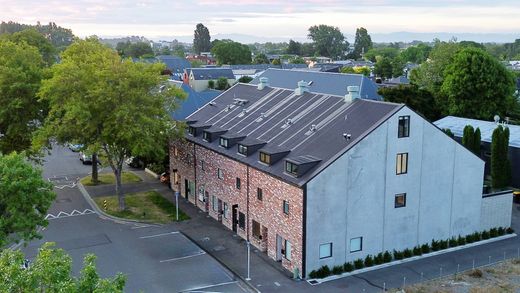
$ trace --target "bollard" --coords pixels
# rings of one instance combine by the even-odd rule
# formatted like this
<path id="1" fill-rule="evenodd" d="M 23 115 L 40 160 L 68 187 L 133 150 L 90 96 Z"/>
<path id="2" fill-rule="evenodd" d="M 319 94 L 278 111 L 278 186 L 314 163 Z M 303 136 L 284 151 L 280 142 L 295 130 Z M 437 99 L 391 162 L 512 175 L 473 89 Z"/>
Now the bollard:
<path id="1" fill-rule="evenodd" d="M 460 269 L 460 264 L 457 264 L 457 270 L 456 274 L 458 274 Z"/>
<path id="2" fill-rule="evenodd" d="M 489 263 L 490 265 L 491 261 L 491 256 L 489 256 L 488 264 Z"/>
<path id="3" fill-rule="evenodd" d="M 473 259 L 472 268 L 473 271 L 475 268 L 475 259 Z"/>
<path id="4" fill-rule="evenodd" d="M 383 282 L 383 292 L 386 292 L 386 284 L 387 283 Z"/>
<path id="5" fill-rule="evenodd" d="M 421 283 L 423 280 L 423 272 L 421 272 L 420 281 Z"/>
<path id="6" fill-rule="evenodd" d="M 406 277 L 403 277 L 403 288 L 402 286 L 403 290 L 404 290 L 406 286 Z"/>
<path id="7" fill-rule="evenodd" d="M 439 277 L 442 277 L 442 267 L 440 267 L 440 273 Z"/>
<path id="8" fill-rule="evenodd" d="M 107 200 L 104 200 L 103 202 L 104 210 L 107 210 Z"/>
<path id="9" fill-rule="evenodd" d="M 506 252 L 504 250 L 504 262 L 506 259 Z"/>

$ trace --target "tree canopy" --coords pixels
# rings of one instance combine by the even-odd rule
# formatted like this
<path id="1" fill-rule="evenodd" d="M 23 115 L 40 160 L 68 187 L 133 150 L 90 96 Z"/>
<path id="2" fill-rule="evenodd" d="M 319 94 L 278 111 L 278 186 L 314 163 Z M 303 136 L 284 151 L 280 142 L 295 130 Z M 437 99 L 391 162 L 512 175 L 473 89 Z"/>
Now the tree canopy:
<path id="1" fill-rule="evenodd" d="M 384 100 L 388 102 L 399 103 L 403 103 L 407 105 L 411 108 L 420 113 L 424 116 L 430 121 L 434 121 L 440 118 L 440 114 L 437 109 L 435 105 L 434 96 L 428 91 L 420 88 L 414 85 L 399 85 L 398 87 L 394 87 L 384 88 L 379 89 L 378 93 L 383 96 Z"/>
<path id="2" fill-rule="evenodd" d="M 116 45 L 116 49 L 121 57 L 144 58 L 149 58 L 155 56 L 153 50 L 149 43 L 145 42 L 138 42 L 132 43 L 129 41 L 125 42 L 120 42 Z"/>
<path id="3" fill-rule="evenodd" d="M 0 213 L 1 217 L 0 224 L 0 247 L 13 242 L 26 241 L 40 237 L 36 229 L 40 226 L 45 226 L 49 223 L 45 219 L 47 212 L 55 197 L 52 184 L 43 179 L 41 170 L 33 167 L 21 154 L 12 153 L 8 155 L 0 155 Z"/>
<path id="4" fill-rule="evenodd" d="M 54 243 L 45 243 L 39 250 L 35 258 L 27 268 L 23 266 L 25 258 L 20 250 L 15 251 L 8 249 L 3 250 L 0 254 L 0 292 L 43 292 L 56 293 L 60 292 L 79 293 L 91 292 L 92 293 L 112 293 L 123 292 L 126 281 L 126 277 L 120 273 L 112 278 L 103 279 L 98 276 L 95 262 L 96 258 L 93 254 L 87 254 L 84 258 L 84 264 L 79 276 L 74 278 L 72 275 L 72 258 L 62 249 L 58 249 L 54 248 Z"/>
<path id="5" fill-rule="evenodd" d="M 310 26 L 308 37 L 313 41 L 316 52 L 317 53 L 322 56 L 329 57 L 334 59 L 342 56 L 348 45 L 343 34 L 341 32 L 338 27 L 335 27 L 321 24 L 321 25 Z"/>
<path id="6" fill-rule="evenodd" d="M 17 44 L 27 43 L 29 45 L 37 48 L 42 57 L 44 61 L 46 66 L 50 66 L 55 62 L 56 58 L 56 49 L 47 38 L 46 38 L 34 28 L 30 28 L 22 31 L 16 32 L 12 34 L 4 34 L 0 35 L 0 41 L 5 40 L 9 40 Z"/>
<path id="7" fill-rule="evenodd" d="M 287 54 L 302 55 L 302 44 L 298 42 L 291 39 L 289 42 L 288 47 L 286 51 Z"/>
<path id="8" fill-rule="evenodd" d="M 231 65 L 238 64 L 251 64 L 251 52 L 249 46 L 236 42 L 229 40 L 215 40 L 213 44 L 211 51 L 217 60 L 217 64 L 227 64 Z"/>
<path id="9" fill-rule="evenodd" d="M 432 49 L 433 48 L 423 43 L 417 44 L 419 45 L 409 47 L 400 53 L 401 56 L 405 62 L 410 62 L 419 64 L 425 62 L 428 57 L 429 54 Z"/>
<path id="10" fill-rule="evenodd" d="M 492 136 L 491 149 L 491 168 L 492 186 L 495 188 L 503 188 L 508 186 L 511 180 L 511 163 L 508 158 L 509 136 L 509 128 L 499 125 L 493 132 Z"/>
<path id="11" fill-rule="evenodd" d="M 253 64 L 268 64 L 270 63 L 266 55 L 262 53 L 260 53 L 255 56 L 253 60 Z"/>
<path id="12" fill-rule="evenodd" d="M 354 59 L 358 59 L 362 57 L 362 53 L 363 54 L 369 51 L 373 46 L 373 44 L 370 36 L 365 28 L 361 27 L 357 28 L 355 36 L 354 49 L 350 56 L 349 57 Z"/>
<path id="13" fill-rule="evenodd" d="M 209 52 L 211 49 L 211 39 L 210 34 L 208 28 L 201 23 L 200 23 L 196 25 L 196 28 L 194 32 L 193 49 L 193 50 L 196 54 L 200 54 L 202 52 Z"/>
<path id="14" fill-rule="evenodd" d="M 364 59 L 374 62 L 383 57 L 387 57 L 392 59 L 397 57 L 399 54 L 399 50 L 395 48 L 391 47 L 384 47 L 380 48 L 373 48 L 367 51 L 364 55 Z"/>
<path id="15" fill-rule="evenodd" d="M 59 51 L 61 51 L 71 44 L 74 38 L 71 30 L 58 26 L 53 22 L 51 22 L 47 25 L 42 25 L 38 21 L 36 25 L 21 24 L 14 22 L 11 21 L 7 22 L 0 22 L 0 34 L 9 33 L 14 33 L 22 31 L 28 29 L 34 29 L 43 35 L 46 36 L 53 46 Z"/>

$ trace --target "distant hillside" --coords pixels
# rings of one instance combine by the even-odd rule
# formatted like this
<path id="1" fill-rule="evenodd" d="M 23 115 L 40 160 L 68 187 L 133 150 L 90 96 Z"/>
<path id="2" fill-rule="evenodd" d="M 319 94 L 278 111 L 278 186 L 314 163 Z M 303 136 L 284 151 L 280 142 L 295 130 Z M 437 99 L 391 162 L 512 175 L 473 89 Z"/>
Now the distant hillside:
<path id="1" fill-rule="evenodd" d="M 0 24 L 0 34 L 9 33 L 13 33 L 21 31 L 30 28 L 35 29 L 49 39 L 54 46 L 60 50 L 66 47 L 72 43 L 74 36 L 71 30 L 69 29 L 57 26 L 53 21 L 46 25 L 41 25 L 38 21 L 36 25 L 22 24 L 15 22 L 10 21 L 6 22 L 2 21 Z"/>

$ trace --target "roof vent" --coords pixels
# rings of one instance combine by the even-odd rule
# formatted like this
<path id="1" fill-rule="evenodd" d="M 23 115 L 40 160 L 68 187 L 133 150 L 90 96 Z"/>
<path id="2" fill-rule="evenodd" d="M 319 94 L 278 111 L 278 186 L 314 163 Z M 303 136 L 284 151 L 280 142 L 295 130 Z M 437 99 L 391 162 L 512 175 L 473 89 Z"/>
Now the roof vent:
<path id="1" fill-rule="evenodd" d="M 249 102 L 249 101 L 245 99 L 235 98 L 234 99 L 234 104 L 236 105 L 243 106 Z"/>
<path id="2" fill-rule="evenodd" d="M 298 82 L 298 86 L 295 90 L 295 94 L 298 95 L 302 95 L 306 92 L 309 92 L 308 83 L 302 80 Z"/>
<path id="3" fill-rule="evenodd" d="M 259 89 L 257 90 L 262 90 L 266 87 L 269 86 L 269 81 L 267 77 L 262 77 L 258 80 L 260 81 L 257 88 Z"/>
<path id="4" fill-rule="evenodd" d="M 360 98 L 359 87 L 357 86 L 348 86 L 347 89 L 347 95 L 345 95 L 345 102 L 352 102 L 356 99 L 358 99 Z"/>
<path id="5" fill-rule="evenodd" d="M 318 129 L 317 128 L 316 124 L 312 124 L 310 127 L 310 131 L 314 132 Z"/>

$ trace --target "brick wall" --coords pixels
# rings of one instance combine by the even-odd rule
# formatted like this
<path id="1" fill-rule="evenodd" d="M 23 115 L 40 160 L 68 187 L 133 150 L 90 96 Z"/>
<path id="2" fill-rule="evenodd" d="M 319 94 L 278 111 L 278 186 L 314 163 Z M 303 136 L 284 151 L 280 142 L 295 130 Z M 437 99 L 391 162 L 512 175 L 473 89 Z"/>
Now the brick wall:
<path id="1" fill-rule="evenodd" d="M 282 265 L 287 269 L 293 271 L 295 267 L 302 271 L 303 219 L 303 190 L 246 165 L 205 148 L 187 141 L 172 143 L 170 147 L 170 166 L 171 170 L 177 169 L 179 178 L 181 196 L 185 196 L 185 178 L 196 183 L 196 196 L 188 199 L 202 210 L 206 212 L 206 204 L 198 199 L 202 191 L 207 204 L 209 215 L 229 229 L 233 229 L 232 210 L 234 204 L 238 206 L 237 212 L 244 214 L 246 219 L 244 230 L 237 225 L 237 234 L 245 239 L 249 238 L 252 244 L 272 258 L 277 260 L 277 234 L 279 239 L 289 241 L 291 246 L 291 261 L 281 256 Z M 261 238 L 253 235 L 253 220 L 259 223 Z M 285 214 L 283 208 L 284 199 L 289 205 L 289 213 Z M 257 198 L 257 188 L 262 188 L 262 201 Z M 225 203 L 228 207 L 227 213 L 223 213 Z M 222 173 L 222 179 L 218 177 L 218 168 Z M 237 178 L 240 178 L 240 188 L 237 188 Z M 213 210 L 213 195 L 217 199 Z M 174 174 L 172 170 L 172 183 Z M 179 186 L 173 186 L 177 190 Z M 222 201 L 220 206 L 218 200 Z M 286 243 L 282 241 L 282 246 Z"/>

